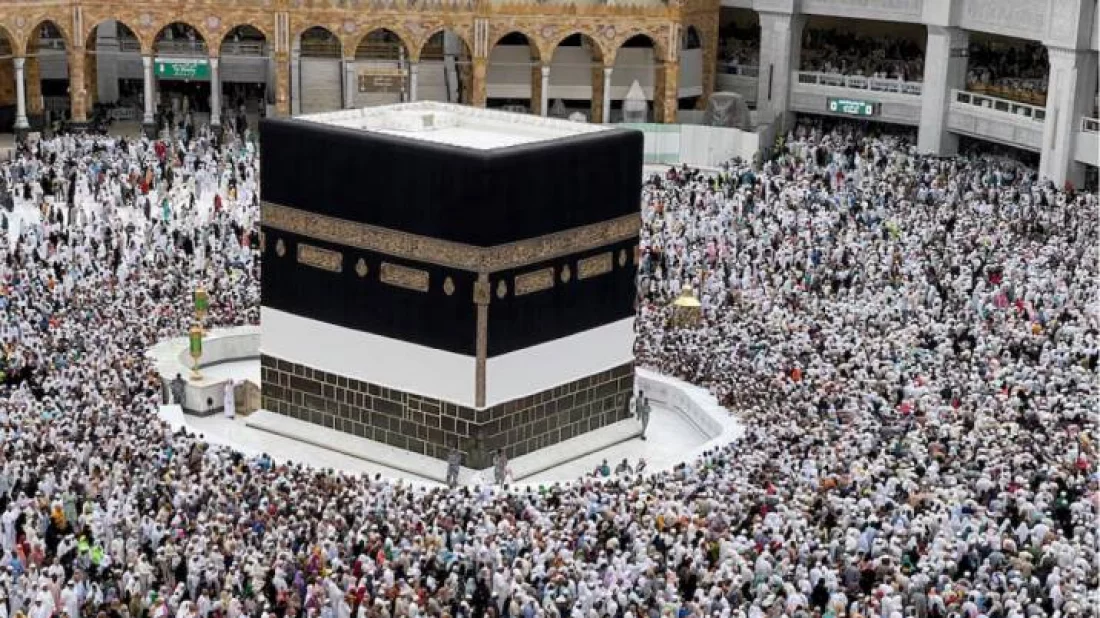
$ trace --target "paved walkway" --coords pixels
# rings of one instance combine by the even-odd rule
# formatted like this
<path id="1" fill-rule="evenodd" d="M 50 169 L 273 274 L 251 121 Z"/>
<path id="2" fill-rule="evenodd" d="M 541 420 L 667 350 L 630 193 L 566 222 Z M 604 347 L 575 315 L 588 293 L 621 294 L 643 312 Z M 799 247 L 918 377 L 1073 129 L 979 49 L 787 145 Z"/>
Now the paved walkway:
<path id="1" fill-rule="evenodd" d="M 203 418 L 183 415 L 178 406 L 164 406 L 160 414 L 174 429 L 184 426 L 190 431 L 201 433 L 210 442 L 234 448 L 251 455 L 265 453 L 280 461 L 306 462 L 319 467 L 370 475 L 380 474 L 386 477 L 437 486 L 445 476 L 445 464 L 440 461 L 400 450 L 390 446 L 261 410 L 248 417 L 241 416 L 231 419 L 218 415 Z M 654 406 L 646 440 L 640 439 L 638 421 L 629 419 L 600 430 L 597 435 L 589 434 L 514 460 L 509 464 L 519 484 L 537 484 L 571 480 L 592 473 L 605 459 L 612 469 L 625 458 L 633 468 L 643 458 L 649 471 L 670 468 L 683 460 L 686 455 L 709 440 L 696 425 L 676 411 Z M 462 482 L 476 484 L 489 480 L 483 472 L 463 468 Z M 225 365 L 240 373 L 233 377 L 244 378 L 253 373 L 248 360 Z M 555 465 L 548 462 L 564 460 L 568 461 Z M 399 462 L 388 466 L 381 462 Z"/>

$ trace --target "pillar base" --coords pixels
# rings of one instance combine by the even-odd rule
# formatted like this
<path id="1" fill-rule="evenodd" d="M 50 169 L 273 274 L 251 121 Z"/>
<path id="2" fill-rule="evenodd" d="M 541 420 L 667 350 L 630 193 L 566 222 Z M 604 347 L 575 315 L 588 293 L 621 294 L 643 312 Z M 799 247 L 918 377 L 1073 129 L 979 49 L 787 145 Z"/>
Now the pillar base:
<path id="1" fill-rule="evenodd" d="M 13 131 L 15 138 L 16 142 L 22 142 L 26 140 L 27 136 L 31 131 L 31 129 L 28 125 L 28 127 L 14 127 Z"/>
<path id="2" fill-rule="evenodd" d="M 90 125 L 87 121 L 70 121 L 68 124 L 69 129 L 72 133 L 81 134 L 87 133 Z"/>
<path id="3" fill-rule="evenodd" d="M 142 132 L 144 136 L 150 139 L 156 139 L 158 132 L 158 125 L 154 122 L 142 122 Z"/>
<path id="4" fill-rule="evenodd" d="M 223 125 L 219 123 L 210 125 L 210 130 L 213 135 L 220 139 L 224 133 Z"/>

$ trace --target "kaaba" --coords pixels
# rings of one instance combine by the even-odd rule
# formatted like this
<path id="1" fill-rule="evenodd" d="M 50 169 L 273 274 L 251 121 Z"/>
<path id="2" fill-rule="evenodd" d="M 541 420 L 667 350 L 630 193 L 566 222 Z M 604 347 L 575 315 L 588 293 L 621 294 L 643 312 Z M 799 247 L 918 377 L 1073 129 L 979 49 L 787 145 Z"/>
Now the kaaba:
<path id="1" fill-rule="evenodd" d="M 497 448 L 514 458 L 627 418 L 634 381 L 633 353 L 643 136 L 638 131 L 432 102 L 419 102 L 263 121 L 260 125 L 263 265 L 261 323 L 262 404 L 265 410 L 440 459 L 458 448 L 469 468 L 487 468 Z"/>

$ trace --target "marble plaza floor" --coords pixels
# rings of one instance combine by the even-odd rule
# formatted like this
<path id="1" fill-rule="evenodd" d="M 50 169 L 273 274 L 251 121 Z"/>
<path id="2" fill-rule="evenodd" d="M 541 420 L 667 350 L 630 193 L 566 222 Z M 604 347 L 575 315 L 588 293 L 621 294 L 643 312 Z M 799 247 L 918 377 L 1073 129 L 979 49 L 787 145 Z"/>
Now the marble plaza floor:
<path id="1" fill-rule="evenodd" d="M 318 467 L 359 474 L 376 475 L 418 483 L 437 485 L 445 476 L 445 466 L 443 462 L 374 442 L 261 410 L 251 415 L 229 419 L 220 414 L 203 418 L 183 414 L 179 407 L 174 405 L 161 408 L 161 416 L 174 428 L 184 427 L 203 436 L 209 442 L 237 449 L 250 456 L 265 453 L 279 461 L 305 462 Z M 646 440 L 637 437 L 641 425 L 633 418 L 600 430 L 512 460 L 510 464 L 516 484 L 537 484 L 571 480 L 592 473 L 605 459 L 612 468 L 625 458 L 633 468 L 644 458 L 650 471 L 671 468 L 711 439 L 688 418 L 671 409 L 654 406 Z M 203 371 L 237 379 L 253 379 L 259 373 L 257 361 L 238 361 L 215 366 Z M 488 481 L 483 472 L 464 468 L 460 481 L 473 484 Z"/>

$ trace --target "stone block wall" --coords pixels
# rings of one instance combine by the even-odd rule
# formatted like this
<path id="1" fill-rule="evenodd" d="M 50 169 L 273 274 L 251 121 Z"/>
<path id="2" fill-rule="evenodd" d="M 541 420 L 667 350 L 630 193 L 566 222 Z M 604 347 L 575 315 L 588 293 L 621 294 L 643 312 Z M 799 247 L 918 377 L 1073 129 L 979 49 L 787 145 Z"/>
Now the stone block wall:
<path id="1" fill-rule="evenodd" d="M 0 106 L 16 106 L 16 101 L 15 74 L 13 61 L 9 60 L 0 60 Z"/>
<path id="2" fill-rule="evenodd" d="M 510 459 L 583 434 L 626 418 L 634 383 L 634 364 L 627 364 L 528 396 L 479 410 L 325 372 L 303 365 L 265 355 L 261 359 L 262 407 L 266 410 L 442 460 L 455 446 L 465 454 L 464 465 L 477 469 L 490 467 L 494 449 L 503 449 Z"/>

